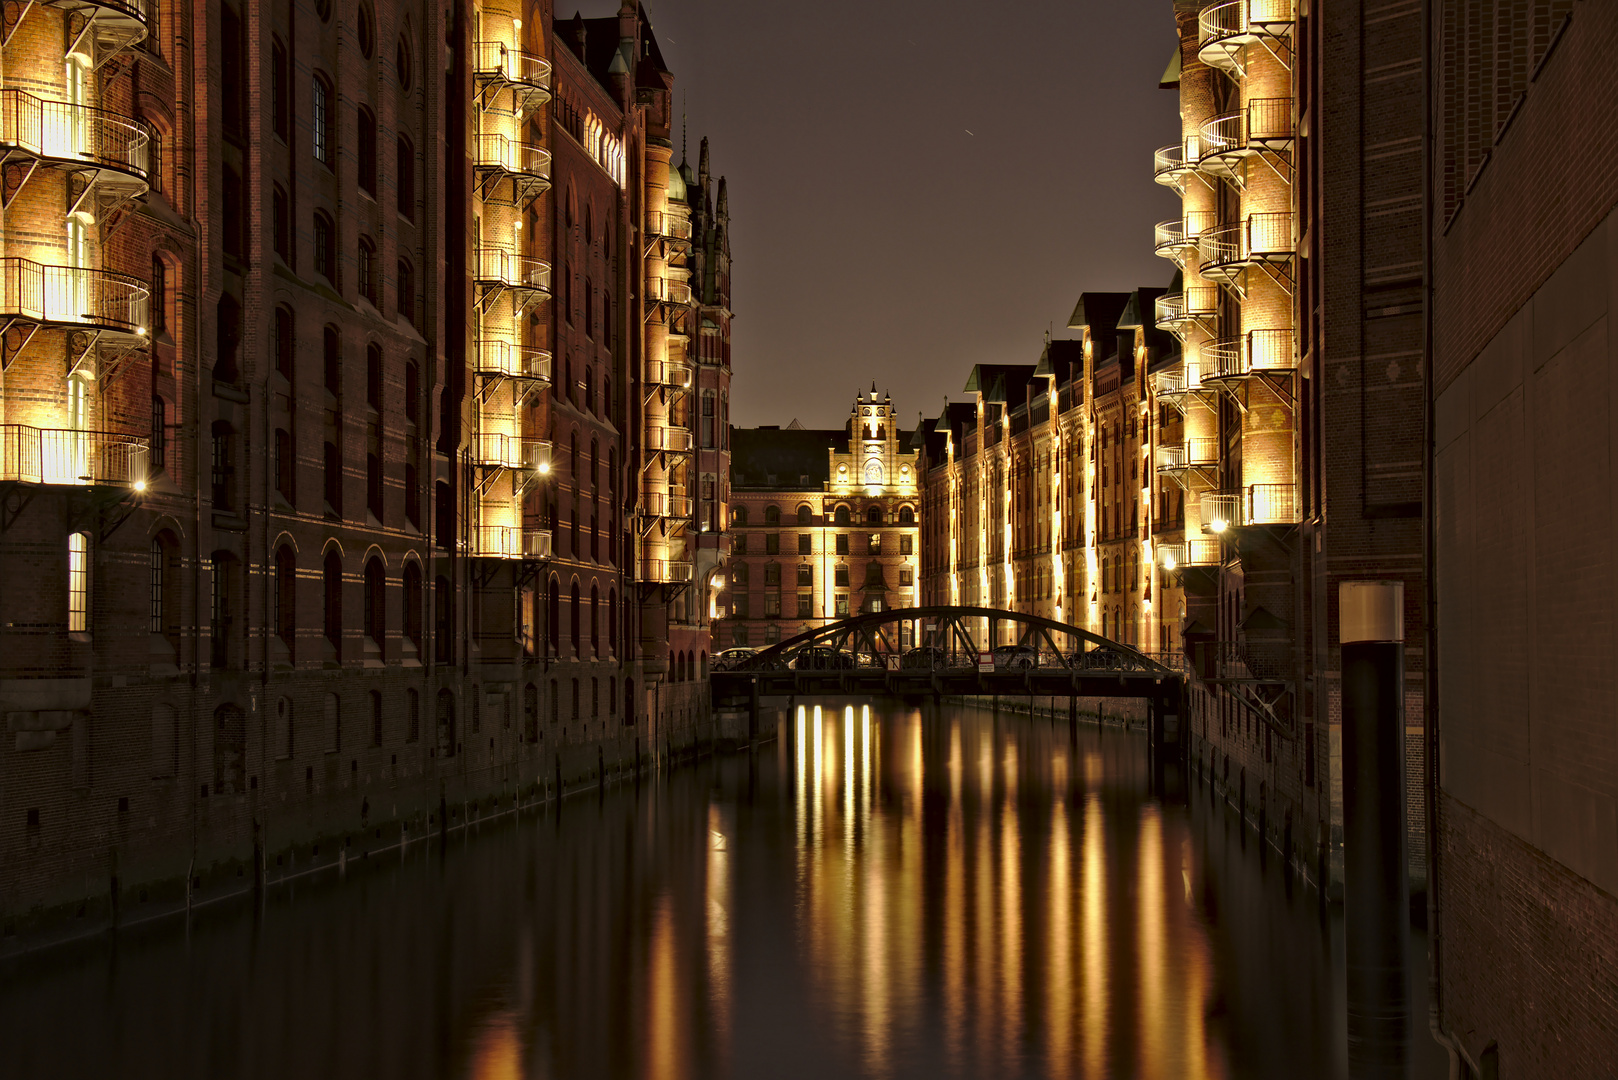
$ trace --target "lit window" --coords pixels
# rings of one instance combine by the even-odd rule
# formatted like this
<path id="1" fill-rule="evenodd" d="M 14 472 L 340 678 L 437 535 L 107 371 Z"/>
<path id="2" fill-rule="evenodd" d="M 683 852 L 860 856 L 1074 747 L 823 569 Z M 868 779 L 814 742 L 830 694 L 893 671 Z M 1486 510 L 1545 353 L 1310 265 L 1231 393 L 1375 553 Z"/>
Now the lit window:
<path id="1" fill-rule="evenodd" d="M 149 633 L 160 636 L 164 632 L 163 617 L 163 582 L 165 557 L 162 542 L 154 539 L 150 551 Z"/>
<path id="2" fill-rule="evenodd" d="M 69 560 L 68 564 L 69 586 L 69 607 L 68 630 L 73 633 L 87 633 L 88 589 L 88 534 L 81 532 L 75 532 L 69 536 Z"/>

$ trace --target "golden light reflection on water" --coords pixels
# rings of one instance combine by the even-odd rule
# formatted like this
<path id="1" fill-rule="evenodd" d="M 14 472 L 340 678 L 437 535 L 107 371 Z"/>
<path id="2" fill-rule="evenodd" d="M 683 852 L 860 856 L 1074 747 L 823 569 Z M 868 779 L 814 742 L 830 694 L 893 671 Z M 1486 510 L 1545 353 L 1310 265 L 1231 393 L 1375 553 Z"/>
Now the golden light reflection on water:
<path id="1" fill-rule="evenodd" d="M 891 1075 L 908 1039 L 936 1024 L 942 1071 L 955 1075 L 1020 1074 L 1030 1053 L 1051 1077 L 1109 1078 L 1121 1065 L 1141 1077 L 1206 1077 L 1207 942 L 1182 900 L 1184 840 L 1168 841 L 1161 807 L 1131 799 L 1121 817 L 1104 796 L 1111 762 L 1094 746 L 1070 745 L 1065 733 L 965 713 L 938 722 L 917 711 L 873 716 L 869 707 L 846 707 L 821 715 L 798 708 L 794 722 L 800 874 L 799 939 L 817 1005 L 830 1018 L 846 1052 L 866 1075 Z M 931 1001 L 925 987 L 928 956 L 935 957 L 937 986 Z M 1134 880 L 1118 880 L 1121 865 Z"/>

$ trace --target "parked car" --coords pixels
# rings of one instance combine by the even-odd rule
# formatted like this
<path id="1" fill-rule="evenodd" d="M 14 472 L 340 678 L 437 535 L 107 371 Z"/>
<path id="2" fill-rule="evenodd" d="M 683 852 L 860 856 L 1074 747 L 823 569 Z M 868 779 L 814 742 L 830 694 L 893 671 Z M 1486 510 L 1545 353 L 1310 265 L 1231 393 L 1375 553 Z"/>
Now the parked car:
<path id="1" fill-rule="evenodd" d="M 810 646 L 799 652 L 795 665 L 796 670 L 848 670 L 857 667 L 856 659 L 851 654 L 834 649 L 828 646 Z"/>
<path id="2" fill-rule="evenodd" d="M 734 670 L 744 665 L 760 651 L 750 647 L 733 647 L 720 652 L 713 657 L 712 664 L 712 670 L 717 672 Z"/>
<path id="3" fill-rule="evenodd" d="M 1146 666 L 1141 657 L 1132 651 L 1108 645 L 1101 645 L 1082 652 L 1075 652 L 1070 658 L 1071 665 L 1076 668 L 1087 670 L 1106 670 L 1111 671 L 1134 670 L 1143 670 Z"/>
<path id="4" fill-rule="evenodd" d="M 1024 645 L 1002 645 L 993 650 L 995 666 L 996 670 L 1015 671 L 1032 669 L 1039 667 L 1039 655 L 1037 649 Z"/>
<path id="5" fill-rule="evenodd" d="M 943 649 L 931 646 L 924 646 L 912 649 L 903 655 L 900 664 L 901 668 L 907 670 L 937 670 L 946 667 L 947 657 Z"/>

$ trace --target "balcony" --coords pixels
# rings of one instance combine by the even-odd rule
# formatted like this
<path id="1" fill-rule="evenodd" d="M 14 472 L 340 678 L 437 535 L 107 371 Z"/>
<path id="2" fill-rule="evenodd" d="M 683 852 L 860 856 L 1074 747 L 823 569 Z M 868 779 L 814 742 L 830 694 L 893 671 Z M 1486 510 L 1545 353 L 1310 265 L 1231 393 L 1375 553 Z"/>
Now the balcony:
<path id="1" fill-rule="evenodd" d="M 151 130 L 143 120 L 79 104 L 38 98 L 22 90 L 0 90 L 0 144 L 11 151 L 11 158 L 30 157 L 52 167 L 75 172 L 98 171 L 92 181 L 100 197 L 127 198 L 143 196 L 149 189 Z"/>
<path id="2" fill-rule="evenodd" d="M 686 561 L 647 558 L 640 561 L 641 581 L 645 583 L 664 584 L 687 584 L 692 582 L 694 574 L 693 563 Z"/>
<path id="3" fill-rule="evenodd" d="M 76 35 L 70 36 L 69 55 L 76 54 L 85 58 L 92 69 L 97 69 L 122 51 L 145 41 L 156 16 L 145 0 L 55 0 L 49 5 L 74 13 L 82 19 Z M 24 5 L 20 14 L 7 25 L 8 36 L 27 11 L 28 5 Z"/>
<path id="4" fill-rule="evenodd" d="M 1155 182 L 1182 192 L 1186 177 L 1196 171 L 1201 154 L 1200 136 L 1196 135 L 1185 136 L 1180 143 L 1161 148 L 1154 152 L 1153 177 Z"/>
<path id="5" fill-rule="evenodd" d="M 1162 446 L 1157 449 L 1157 471 L 1161 473 L 1183 473 L 1187 470 L 1213 468 L 1217 467 L 1219 456 L 1219 443 L 1217 438 L 1191 438 L 1180 445 Z"/>
<path id="6" fill-rule="evenodd" d="M 474 165 L 478 178 L 480 195 L 485 201 L 525 208 L 550 186 L 551 154 L 539 146 L 522 143 L 500 134 L 481 134 L 476 136 Z M 509 202 L 499 198 L 502 180 L 511 180 L 511 196 Z"/>
<path id="7" fill-rule="evenodd" d="M 500 559 L 547 560 L 552 557 L 553 535 L 547 531 L 504 526 L 478 526 L 473 529 L 473 549 L 471 554 L 477 557 Z"/>
<path id="8" fill-rule="evenodd" d="M 1251 100 L 1246 108 L 1208 121 L 1201 128 L 1201 156 L 1197 167 L 1204 175 L 1231 180 L 1239 185 L 1243 182 L 1245 162 L 1257 157 L 1270 162 L 1285 181 L 1290 179 L 1290 156 L 1294 138 L 1291 100 L 1284 98 Z"/>
<path id="9" fill-rule="evenodd" d="M 472 437 L 472 462 L 480 468 L 499 470 L 511 470 L 536 473 L 549 473 L 551 465 L 551 444 L 546 440 L 495 433 L 475 433 Z"/>
<path id="10" fill-rule="evenodd" d="M 1213 286 L 1190 286 L 1181 292 L 1164 294 L 1155 300 L 1155 323 L 1158 328 L 1182 336 L 1198 326 L 1209 322 L 1217 316 L 1218 288 Z"/>
<path id="11" fill-rule="evenodd" d="M 478 247 L 475 252 L 474 279 L 479 309 L 488 312 L 497 300 L 508 292 L 512 294 L 516 316 L 525 313 L 530 306 L 551 297 L 551 265 L 538 257 L 522 255 L 504 247 Z"/>
<path id="12" fill-rule="evenodd" d="M 473 78 L 477 88 L 477 99 L 481 109 L 488 110 L 503 90 L 510 89 L 513 93 L 513 112 L 520 116 L 550 101 L 551 65 L 539 55 L 523 52 L 498 41 L 476 41 L 473 48 L 474 62 Z"/>
<path id="13" fill-rule="evenodd" d="M 1249 485 L 1245 523 L 1251 525 L 1294 524 L 1299 521 L 1299 510 L 1295 483 L 1266 483 Z"/>
<path id="14" fill-rule="evenodd" d="M 1217 0 L 1199 13 L 1198 57 L 1203 63 L 1239 78 L 1246 75 L 1250 46 L 1259 45 L 1284 66 L 1290 67 L 1291 48 L 1290 44 L 1293 27 L 1292 0 Z"/>
<path id="15" fill-rule="evenodd" d="M 475 342 L 476 375 L 486 378 L 507 378 L 533 380 L 545 383 L 552 382 L 552 353 L 535 346 L 522 345 L 499 339 L 480 339 Z"/>
<path id="16" fill-rule="evenodd" d="M 147 336 L 150 291 L 146 283 L 130 275 L 81 267 L 43 265 L 19 258 L 0 259 L 0 317 L 26 322 L 96 329 L 128 339 L 130 344 L 143 344 Z"/>
<path id="17" fill-rule="evenodd" d="M 681 306 L 689 306 L 694 301 L 689 281 L 666 277 L 652 277 L 646 281 L 646 297 L 648 303 L 665 303 Z"/>
<path id="18" fill-rule="evenodd" d="M 1243 493 L 1224 493 L 1208 492 L 1203 494 L 1200 504 L 1201 525 L 1203 533 L 1220 534 L 1231 528 L 1243 525 L 1243 512 L 1245 499 Z"/>
<path id="19" fill-rule="evenodd" d="M 643 496 L 643 506 L 646 514 L 652 517 L 663 518 L 688 519 L 692 516 L 693 510 L 692 500 L 689 496 L 656 491 L 644 491 Z"/>
<path id="20" fill-rule="evenodd" d="M 1220 540 L 1195 539 L 1181 543 L 1159 544 L 1156 549 L 1159 563 L 1165 570 L 1171 571 L 1185 567 L 1216 566 L 1222 562 Z"/>
<path id="21" fill-rule="evenodd" d="M 647 450 L 687 453 L 693 449 L 693 439 L 692 432 L 683 428 L 658 425 L 649 425 L 645 430 L 645 445 Z"/>
<path id="22" fill-rule="evenodd" d="M 1245 221 L 1212 227 L 1198 237 L 1199 273 L 1206 279 L 1236 286 L 1242 283 L 1244 273 L 1249 267 L 1265 265 L 1272 266 L 1289 264 L 1294 252 L 1293 216 L 1290 212 L 1252 213 Z"/>
<path id="23" fill-rule="evenodd" d="M 1275 375 L 1296 369 L 1293 334 L 1290 328 L 1254 330 L 1239 338 L 1222 340 L 1203 347 L 1203 357 L 1207 372 L 1204 379 L 1211 382 L 1230 383 L 1256 376 Z"/>
<path id="24" fill-rule="evenodd" d="M 680 242 L 690 242 L 692 235 L 692 226 L 688 213 L 679 211 L 651 211 L 646 214 L 646 230 L 649 237 Z"/>
<path id="25" fill-rule="evenodd" d="M 685 389 L 692 385 L 692 370 L 689 365 L 667 361 L 648 361 L 646 367 L 646 380 L 649 385 Z"/>
<path id="26" fill-rule="evenodd" d="M 1203 231 L 1213 226 L 1215 219 L 1212 213 L 1204 211 L 1195 211 L 1186 214 L 1182 219 L 1160 222 L 1154 228 L 1154 251 L 1158 256 L 1169 259 L 1177 266 L 1184 268 L 1187 256 L 1198 248 L 1199 238 Z"/>
<path id="27" fill-rule="evenodd" d="M 143 491 L 148 473 L 148 442 L 146 438 L 118 432 L 100 432 L 65 429 L 45 429 L 16 424 L 0 425 L 0 481 L 50 485 L 95 486 L 129 486 Z"/>

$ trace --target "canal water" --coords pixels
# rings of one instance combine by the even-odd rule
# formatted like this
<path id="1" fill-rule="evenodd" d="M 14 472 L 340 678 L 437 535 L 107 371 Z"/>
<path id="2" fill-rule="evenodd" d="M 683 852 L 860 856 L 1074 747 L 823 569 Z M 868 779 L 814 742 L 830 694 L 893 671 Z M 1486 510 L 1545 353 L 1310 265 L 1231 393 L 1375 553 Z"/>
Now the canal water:
<path id="1" fill-rule="evenodd" d="M 974 709 L 826 700 L 784 718 L 781 738 L 753 755 L 720 756 L 461 834 L 269 893 L 260 905 L 228 904 L 0 965 L 0 1076 L 548 1078 L 909 1077 L 1344 1077 L 1341 925 L 1194 781 L 1179 799 L 1152 796 L 1144 738 L 1121 730 Z M 1444 1076 L 1443 1059 L 1425 1032 L 1423 939 L 1414 940 L 1414 1076 Z"/>

